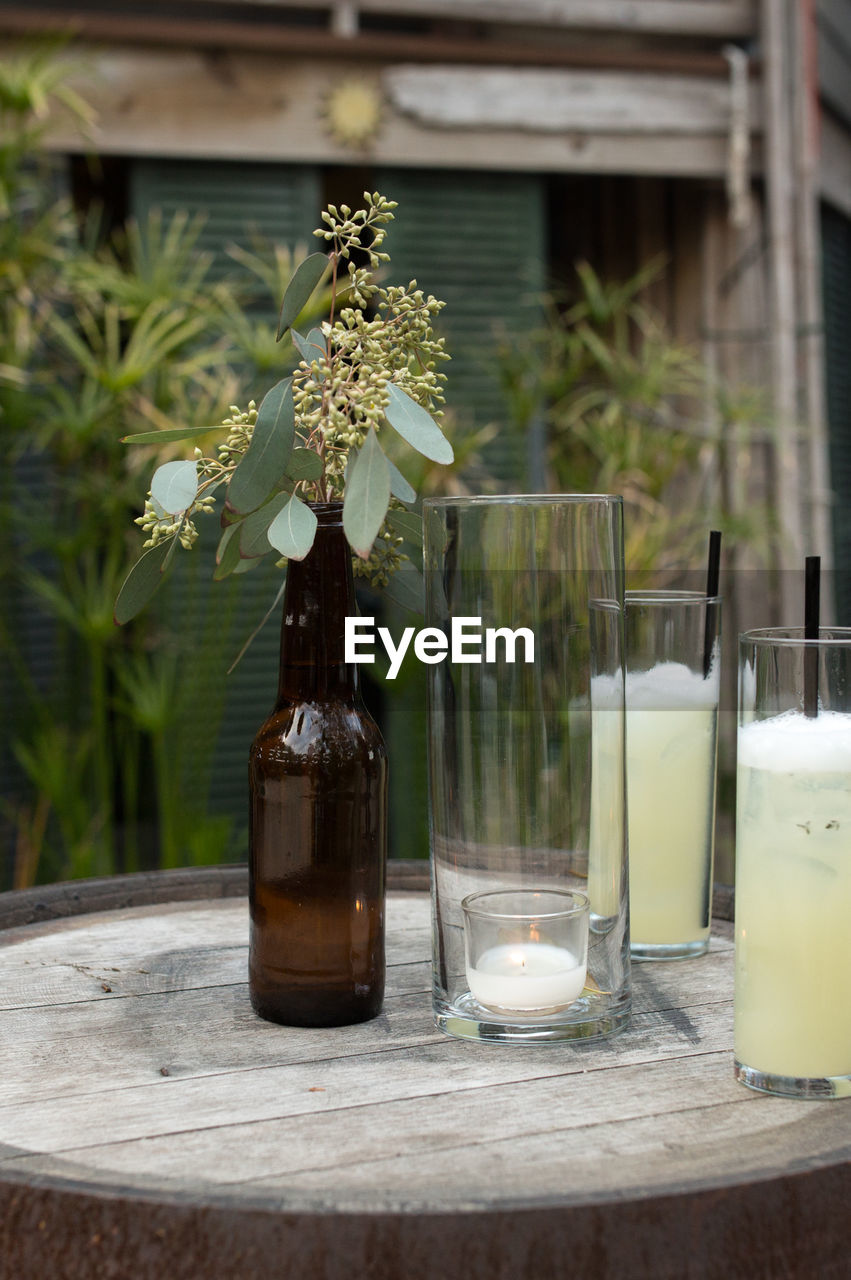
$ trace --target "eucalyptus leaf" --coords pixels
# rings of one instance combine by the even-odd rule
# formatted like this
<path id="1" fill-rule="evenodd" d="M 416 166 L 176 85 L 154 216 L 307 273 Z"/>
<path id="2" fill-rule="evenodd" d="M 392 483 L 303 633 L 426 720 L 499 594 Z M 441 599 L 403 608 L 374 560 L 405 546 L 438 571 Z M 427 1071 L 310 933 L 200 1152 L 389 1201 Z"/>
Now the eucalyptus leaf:
<path id="1" fill-rule="evenodd" d="M 124 624 L 138 614 L 151 598 L 164 578 L 164 565 L 171 548 L 172 540 L 161 542 L 146 551 L 132 567 L 122 585 L 115 603 L 114 619 L 117 624 Z"/>
<path id="2" fill-rule="evenodd" d="M 237 570 L 241 562 L 240 551 L 239 526 L 232 525 L 225 530 L 216 553 L 216 566 L 213 573 L 213 580 L 221 581 Z"/>
<path id="3" fill-rule="evenodd" d="M 416 500 L 416 492 L 389 457 L 388 464 L 390 479 L 391 494 L 404 504 L 413 504 Z"/>
<path id="4" fill-rule="evenodd" d="M 186 522 L 184 518 L 179 525 L 176 534 L 170 539 L 168 551 L 163 562 L 161 573 L 165 574 L 168 570 L 176 554 L 180 542 L 180 538 Z"/>
<path id="5" fill-rule="evenodd" d="M 393 510 L 387 510 L 387 522 L 396 534 L 403 537 L 415 546 L 421 548 L 423 543 L 423 526 L 421 517 L 413 512 Z"/>
<path id="6" fill-rule="evenodd" d="M 306 338 L 293 329 L 291 331 L 292 340 L 304 361 L 309 367 L 316 361 L 324 361 L 327 355 L 327 348 L 325 336 L 320 328 L 312 328 Z M 322 384 L 325 376 L 323 371 L 319 371 L 317 380 Z"/>
<path id="7" fill-rule="evenodd" d="M 164 444 L 191 439 L 209 434 L 213 431 L 227 429 L 221 426 L 186 427 L 151 431 L 129 435 L 121 438 L 122 443 L 133 444 Z"/>
<path id="8" fill-rule="evenodd" d="M 267 531 L 267 537 L 270 545 L 289 559 L 298 560 L 304 559 L 313 545 L 317 524 L 317 519 L 313 511 L 294 494 L 272 522 Z"/>
<path id="9" fill-rule="evenodd" d="M 385 412 L 386 419 L 402 437 L 421 454 L 431 460 L 440 463 L 451 463 L 454 459 L 454 453 L 451 445 L 429 413 L 395 384 L 389 382 L 387 389 L 389 400 Z"/>
<path id="10" fill-rule="evenodd" d="M 242 558 L 252 559 L 267 554 L 271 549 L 267 534 L 270 526 L 289 501 L 291 495 L 289 490 L 276 495 L 268 502 L 245 518 L 241 527 L 239 542 L 240 554 Z"/>
<path id="11" fill-rule="evenodd" d="M 276 610 L 284 594 L 286 582 L 285 573 L 276 595 L 271 605 L 259 623 L 249 635 L 228 669 L 226 674 L 230 675 L 238 664 L 253 641 Z M 252 562 L 242 562 L 247 565 Z"/>
<path id="12" fill-rule="evenodd" d="M 198 475 L 195 460 L 170 461 L 157 468 L 151 481 L 151 497 L 166 514 L 174 515 L 184 511 L 192 504 L 198 492 Z"/>
<path id="13" fill-rule="evenodd" d="M 262 562 L 263 557 L 255 557 L 249 558 L 241 557 L 238 562 L 234 570 L 234 574 L 243 574 L 248 572 Z"/>
<path id="14" fill-rule="evenodd" d="M 260 506 L 277 486 L 287 467 L 293 448 L 295 429 L 292 378 L 287 378 L 275 385 L 264 398 L 258 412 L 250 445 L 233 474 L 228 486 L 227 505 L 238 513 L 251 512 Z"/>
<path id="15" fill-rule="evenodd" d="M 328 257 L 320 253 L 315 253 L 310 255 L 300 263 L 290 280 L 283 298 L 279 319 L 277 337 L 278 341 L 294 322 L 308 301 L 327 270 L 329 263 Z"/>
<path id="16" fill-rule="evenodd" d="M 312 449 L 299 447 L 293 450 L 286 468 L 286 476 L 293 481 L 312 480 L 318 479 L 323 474 L 323 462 L 318 453 Z"/>
<path id="17" fill-rule="evenodd" d="M 215 557 L 217 564 L 222 562 L 226 550 L 229 544 L 237 532 L 237 523 L 229 523 L 225 528 L 219 541 Z"/>
<path id="18" fill-rule="evenodd" d="M 371 428 L 347 477 L 343 510 L 343 525 L 347 540 L 358 556 L 366 560 L 386 514 L 390 498 L 390 476 L 386 458 L 379 443 L 374 428 Z"/>
<path id="19" fill-rule="evenodd" d="M 408 610 L 419 613 L 424 613 L 424 579 L 422 573 L 413 565 L 404 565 L 392 574 L 383 589 L 385 594 L 396 603 Z"/>

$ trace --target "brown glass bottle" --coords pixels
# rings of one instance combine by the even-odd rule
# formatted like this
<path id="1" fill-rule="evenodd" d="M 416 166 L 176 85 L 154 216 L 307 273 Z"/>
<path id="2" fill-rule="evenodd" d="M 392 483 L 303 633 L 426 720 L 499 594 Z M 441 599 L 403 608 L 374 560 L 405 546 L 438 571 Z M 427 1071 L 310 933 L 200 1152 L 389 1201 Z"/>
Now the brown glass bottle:
<path id="1" fill-rule="evenodd" d="M 312 504 L 318 521 L 314 545 L 305 560 L 288 564 L 281 635 L 279 687 L 276 707 L 255 738 L 250 751 L 250 936 L 249 981 L 252 1006 L 262 1018 L 290 1025 L 331 1026 L 366 1021 L 381 1012 L 385 978 L 384 925 L 387 807 L 387 759 L 383 739 L 360 697 L 356 665 L 344 663 L 344 618 L 356 613 L 350 551 L 342 529 L 342 503 Z"/>

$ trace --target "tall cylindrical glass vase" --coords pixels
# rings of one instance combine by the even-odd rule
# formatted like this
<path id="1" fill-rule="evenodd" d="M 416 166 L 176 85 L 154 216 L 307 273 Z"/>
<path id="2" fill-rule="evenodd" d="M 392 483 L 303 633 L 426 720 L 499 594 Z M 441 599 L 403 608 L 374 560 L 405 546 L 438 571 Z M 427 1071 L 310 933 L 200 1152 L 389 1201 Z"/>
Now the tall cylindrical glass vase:
<path id="1" fill-rule="evenodd" d="M 429 672 L 429 768 L 433 912 L 433 1010 L 437 1026 L 459 1037 L 514 1043 L 534 1043 L 604 1036 L 623 1028 L 629 1016 L 630 992 L 625 815 L 622 501 L 614 496 L 534 496 L 434 499 L 424 502 L 427 625 L 434 643 Z M 516 891 L 511 914 L 495 924 L 493 953 L 480 961 L 489 978 L 476 989 L 495 992 L 486 1004 L 473 997 L 469 975 L 470 939 L 465 939 L 465 898 L 498 890 Z M 587 899 L 587 973 L 579 993 L 553 1003 L 521 992 L 571 990 L 579 958 L 560 945 L 553 931 L 556 913 L 537 906 L 571 890 Z M 476 919 L 490 900 L 477 899 Z"/>

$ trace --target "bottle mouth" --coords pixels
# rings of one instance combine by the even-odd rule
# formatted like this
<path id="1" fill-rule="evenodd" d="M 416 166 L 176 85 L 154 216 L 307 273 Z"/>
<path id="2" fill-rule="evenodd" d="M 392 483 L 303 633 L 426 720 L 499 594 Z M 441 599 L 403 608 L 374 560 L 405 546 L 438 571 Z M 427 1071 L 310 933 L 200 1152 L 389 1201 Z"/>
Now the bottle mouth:
<path id="1" fill-rule="evenodd" d="M 313 512 L 319 523 L 324 526 L 342 524 L 343 508 L 342 500 L 327 502 L 320 502 L 310 501 L 306 504 Z"/>

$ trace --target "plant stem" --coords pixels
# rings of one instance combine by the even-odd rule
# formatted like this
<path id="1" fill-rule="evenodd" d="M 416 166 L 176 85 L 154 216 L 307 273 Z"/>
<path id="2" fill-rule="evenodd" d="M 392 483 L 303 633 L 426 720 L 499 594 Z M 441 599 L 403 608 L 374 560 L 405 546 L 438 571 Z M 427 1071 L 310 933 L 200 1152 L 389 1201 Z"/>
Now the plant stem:
<path id="1" fill-rule="evenodd" d="M 332 272 L 330 308 L 329 315 L 329 324 L 333 327 L 335 315 L 337 292 L 339 254 L 336 250 L 331 254 Z M 324 433 L 320 430 L 318 454 L 323 461 L 322 485 L 323 489 L 323 501 L 327 502 L 330 498 L 330 489 L 324 468 L 325 446 L 325 440 Z M 326 379 L 323 388 L 321 398 L 321 421 L 325 418 L 327 402 L 327 387 L 330 379 Z M 330 338 L 328 342 L 327 355 L 330 367 Z"/>

